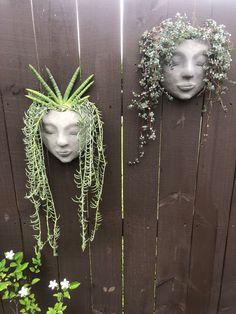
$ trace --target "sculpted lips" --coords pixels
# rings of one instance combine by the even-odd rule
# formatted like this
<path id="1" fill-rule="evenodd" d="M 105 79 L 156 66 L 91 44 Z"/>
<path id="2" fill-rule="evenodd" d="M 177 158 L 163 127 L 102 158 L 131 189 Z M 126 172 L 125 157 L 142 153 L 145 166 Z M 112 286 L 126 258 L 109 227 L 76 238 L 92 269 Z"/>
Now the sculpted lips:
<path id="1" fill-rule="evenodd" d="M 182 91 L 188 91 L 192 90 L 195 86 L 194 84 L 180 84 L 182 85 L 177 85 L 178 88 Z"/>
<path id="2" fill-rule="evenodd" d="M 66 157 L 70 155 L 71 153 L 71 151 L 57 151 L 57 154 L 62 157 Z"/>

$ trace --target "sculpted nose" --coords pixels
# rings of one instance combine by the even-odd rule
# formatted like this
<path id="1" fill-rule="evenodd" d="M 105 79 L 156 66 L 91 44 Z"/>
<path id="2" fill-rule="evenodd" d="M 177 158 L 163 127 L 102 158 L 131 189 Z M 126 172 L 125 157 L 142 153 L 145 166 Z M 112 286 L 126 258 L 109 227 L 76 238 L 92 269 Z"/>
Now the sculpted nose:
<path id="1" fill-rule="evenodd" d="M 60 133 L 59 132 L 57 139 L 57 145 L 61 147 L 63 147 L 67 145 L 68 143 L 67 138 L 64 134 Z"/>
<path id="2" fill-rule="evenodd" d="M 194 75 L 194 67 L 192 63 L 188 62 L 189 63 L 186 63 L 183 69 L 182 73 L 182 77 L 186 79 L 189 79 L 193 77 Z"/>

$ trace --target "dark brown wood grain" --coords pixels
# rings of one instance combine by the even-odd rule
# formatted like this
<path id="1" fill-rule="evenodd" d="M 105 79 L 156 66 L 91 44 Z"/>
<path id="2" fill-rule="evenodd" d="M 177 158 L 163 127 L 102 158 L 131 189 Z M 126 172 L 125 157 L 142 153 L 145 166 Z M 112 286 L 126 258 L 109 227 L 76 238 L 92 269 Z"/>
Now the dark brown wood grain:
<path id="1" fill-rule="evenodd" d="M 91 100 L 96 103 L 102 114 L 104 123 L 104 142 L 106 149 L 107 166 L 101 208 L 103 219 L 102 223 L 91 246 L 92 296 L 92 313 L 96 314 L 101 313 L 121 313 L 121 241 L 122 231 L 121 208 L 121 164 L 120 159 L 121 151 L 120 147 L 121 117 L 121 85 L 120 62 L 120 24 L 119 1 L 102 0 L 98 1 L 93 0 L 80 0 L 78 3 L 80 38 L 80 49 L 81 53 L 80 57 L 83 79 L 93 72 L 94 76 L 94 86 L 91 90 Z M 90 212 L 92 218 L 94 214 Z"/>
<path id="2" fill-rule="evenodd" d="M 189 276 L 187 286 L 186 313 L 208 313 L 209 298 L 212 281 L 212 272 L 215 248 L 216 228 L 216 212 L 212 205 L 212 200 L 209 194 L 208 184 L 212 184 L 208 177 L 212 172 L 211 163 L 212 165 L 211 154 L 210 150 L 206 154 L 204 160 L 204 143 L 211 142 L 213 146 L 215 141 L 209 141 L 208 136 L 209 120 L 206 122 L 208 116 L 206 113 L 203 117 L 203 123 L 200 138 L 201 143 L 199 150 L 198 172 L 196 176 L 196 180 L 197 184 L 194 205 L 193 222 L 191 240 L 191 253 L 189 271 Z M 205 20 L 212 17 L 212 0 L 207 1 L 196 1 L 194 7 L 197 24 L 203 24 Z M 207 94 L 204 100 L 207 106 Z M 205 160 L 208 159 L 209 163 Z"/>
<path id="3" fill-rule="evenodd" d="M 179 101 L 175 100 L 171 102 L 165 101 L 163 105 L 161 163 L 160 192 L 159 215 L 158 241 L 157 260 L 157 302 L 156 313 L 193 313 L 186 309 L 186 304 L 188 280 L 189 275 L 188 270 L 190 255 L 195 194 L 196 190 L 196 181 L 198 160 L 199 138 L 199 134 L 201 131 L 201 115 L 203 100 L 203 96 L 195 97 L 189 101 Z M 191 22 L 195 25 L 199 25 L 204 18 L 209 14 L 209 6 L 208 2 L 198 1 L 187 2 L 181 1 L 169 2 L 168 16 L 173 17 L 177 12 L 186 13 Z"/>
<path id="4" fill-rule="evenodd" d="M 0 260 L 4 258 L 4 252 L 12 250 L 15 252 L 23 250 L 23 242 L 21 230 L 21 221 L 18 209 L 13 178 L 12 173 L 10 155 L 8 143 L 7 132 L 5 120 L 5 116 L 3 100 L 1 98 L 0 109 L 0 145 L 1 149 L 0 160 L 0 188 L 1 194 L 0 211 L 1 215 L 0 224 Z M 1 301 L 0 308 L 0 313 L 7 313 L 8 306 L 7 308 L 6 302 L 2 303 Z M 3 66 L 0 62 L 0 68 Z M 2 85 L 0 88 L 2 91 Z M 4 304 L 5 312 L 3 306 Z M 1 50 L 0 53 L 1 56 Z"/>
<path id="5" fill-rule="evenodd" d="M 24 89 L 26 84 L 29 84 L 30 78 L 26 70 L 28 63 L 36 59 L 34 57 L 35 49 L 30 4 L 26 1 L 22 1 L 22 6 L 18 9 L 16 2 L 1 1 L 1 17 L 1 46 L 0 50 L 1 60 L 0 67 L 1 65 L 1 118 L 2 134 L 1 156 L 3 159 L 0 165 L 5 168 L 5 174 L 2 178 L 5 182 L 9 182 L 10 191 L 6 194 L 1 191 L 3 197 L 9 198 L 9 207 L 19 211 L 23 227 L 23 233 L 20 237 L 24 238 L 25 242 L 29 248 L 25 251 L 32 252 L 34 246 L 29 246 L 34 242 L 29 235 L 32 234 L 30 225 L 28 227 L 30 208 L 30 204 L 24 200 L 25 191 L 24 156 L 23 137 L 21 129 L 23 126 L 23 113 L 27 106 L 27 102 L 24 96 Z M 18 242 L 17 235 L 17 231 L 15 236 L 9 232 L 9 238 L 15 238 L 14 241 Z M 21 228 L 18 223 L 16 228 Z M 22 243 L 18 249 L 22 248 Z M 15 185 L 14 189 L 11 184 Z"/>
<path id="6" fill-rule="evenodd" d="M 3 306 L 3 302 L 1 299 L 0 306 L 0 312 L 1 314 L 5 314 L 4 305 Z"/>
<path id="7" fill-rule="evenodd" d="M 1 68 L 0 72 L 1 90 L 1 116 L 4 109 L 6 133 L 1 131 L 1 136 L 7 135 L 8 148 L 6 141 L 1 143 L 1 158 L 5 158 L 1 162 L 1 167 L 6 167 L 1 173 L 5 179 L 5 186 L 1 191 L 1 200 L 8 199 L 8 202 L 3 210 L 3 215 L 9 222 L 8 230 L 6 230 L 5 237 L 0 239 L 5 242 L 0 249 L 7 249 L 7 245 L 12 246 L 16 250 L 24 250 L 27 259 L 31 258 L 34 251 L 33 247 L 34 243 L 32 229 L 30 225 L 30 214 L 34 213 L 30 203 L 24 199 L 25 192 L 25 171 L 24 150 L 22 138 L 23 117 L 24 111 L 29 106 L 24 96 L 25 92 L 25 87 L 30 85 L 32 79 L 27 71 L 28 63 L 34 63 L 36 59 L 35 52 L 35 46 L 31 13 L 30 1 L 22 0 L 20 7 L 18 1 L 1 1 L 0 8 L 0 21 L 1 25 L 0 34 L 1 39 L 0 56 L 0 62 Z M 8 307 L 6 313 L 12 312 Z M 10 154 L 10 160 L 8 153 L 8 149 Z M 45 299 L 48 299 L 46 294 Z"/>
<path id="8" fill-rule="evenodd" d="M 209 307 L 210 298 L 214 298 L 216 294 L 220 294 L 221 276 L 222 272 L 227 228 L 234 175 L 233 169 L 235 160 L 235 146 L 232 134 L 234 126 L 230 124 L 235 122 L 235 111 L 230 109 L 230 113 L 226 117 L 221 107 L 215 106 L 209 118 L 204 121 L 201 143 L 196 200 L 192 242 L 191 265 L 190 269 L 189 292 L 187 306 L 189 313 L 199 313 L 200 309 L 203 313 L 211 313 Z M 211 312 L 216 314 L 216 308 Z M 218 297 L 213 301 L 217 303 Z M 217 264 L 217 269 L 212 267 Z M 216 303 L 211 305 L 217 307 Z"/>
<path id="9" fill-rule="evenodd" d="M 80 288 L 72 292 L 72 296 L 67 309 L 68 313 L 90 313 L 90 281 L 89 258 L 88 250 L 82 254 L 80 236 L 80 230 L 76 205 L 71 199 L 77 192 L 75 187 L 73 174 L 78 166 L 78 161 L 76 160 L 68 164 L 63 164 L 55 158 L 49 153 L 48 156 L 48 172 L 56 209 L 59 215 L 60 234 L 58 254 L 58 258 L 52 257 L 52 251 L 48 250 L 46 254 L 48 259 L 54 264 L 54 269 L 51 269 L 47 276 L 52 278 L 57 275 L 57 267 L 59 271 L 59 279 L 63 281 L 64 277 L 70 281 L 78 280 L 81 284 Z M 75 0 L 65 1 L 52 1 L 44 0 L 42 1 L 34 1 L 33 3 L 38 62 L 40 70 L 45 76 L 45 66 L 49 67 L 63 93 L 74 71 L 79 65 L 78 38 L 76 4 Z"/>
<path id="10" fill-rule="evenodd" d="M 226 251 L 227 230 L 230 237 L 231 223 L 229 219 L 230 213 L 230 207 L 232 188 L 234 180 L 234 171 L 236 151 L 236 144 L 235 140 L 236 128 L 235 130 L 236 112 L 235 101 L 236 93 L 235 86 L 230 85 L 228 94 L 224 99 L 224 103 L 228 106 L 229 110 L 226 117 L 219 108 L 218 116 L 214 119 L 217 132 L 217 140 L 215 140 L 215 147 L 214 156 L 215 170 L 213 179 L 212 194 L 214 198 L 214 204 L 217 209 L 217 234 L 213 273 L 213 278 L 209 311 L 210 314 L 222 311 L 225 307 L 225 313 L 233 313 L 235 309 L 234 306 L 234 301 L 224 302 L 224 296 L 227 296 L 228 290 L 225 285 L 227 276 L 231 273 L 227 265 L 231 265 L 231 270 L 233 270 L 233 265 L 235 261 L 233 258 L 233 251 L 230 251 L 230 238 L 228 240 L 229 247 Z M 233 13 L 236 9 L 236 5 L 234 1 L 227 0 L 223 2 L 213 2 L 212 17 L 219 23 L 223 23 L 228 31 L 232 34 L 231 39 L 235 44 L 236 36 L 235 31 L 236 27 L 236 23 Z M 235 49 L 232 55 L 232 64 L 230 74 L 230 78 L 235 78 L 236 60 Z M 220 293 L 222 294 L 222 305 L 218 309 Z M 223 286 L 221 290 L 222 280 L 223 275 Z M 233 216 L 233 206 L 232 208 L 232 218 Z M 223 268 L 225 264 L 225 273 Z M 233 272 L 232 279 L 233 281 Z"/>
<path id="11" fill-rule="evenodd" d="M 236 276 L 235 265 L 236 252 L 235 243 L 235 234 L 236 214 L 235 216 L 236 208 L 236 186 L 234 180 L 234 187 L 232 200 L 231 207 L 231 211 L 230 220 L 228 225 L 227 236 L 227 244 L 224 259 L 224 267 L 221 285 L 221 291 L 220 298 L 218 304 L 218 311 L 217 313 L 221 314 L 225 313 L 227 314 L 231 314 L 235 313 L 236 306 L 235 291 Z"/>
<path id="12" fill-rule="evenodd" d="M 140 60 L 139 49 L 138 43 L 144 31 L 158 25 L 167 15 L 167 2 L 161 1 L 138 1 L 130 0 L 124 2 L 124 59 L 123 63 L 124 69 L 123 79 L 124 95 L 123 99 L 124 107 L 124 220 L 124 310 L 126 314 L 137 313 L 152 313 L 154 305 L 154 293 L 156 241 L 157 225 L 157 204 L 158 182 L 158 172 L 161 105 L 156 109 L 157 119 L 155 128 L 157 129 L 157 138 L 155 142 L 150 142 L 145 149 L 145 157 L 138 166 L 132 167 L 128 165 L 129 160 L 133 160 L 136 156 L 137 152 L 139 123 L 136 110 L 128 110 L 128 106 L 132 98 L 132 91 L 139 91 L 138 81 L 139 77 L 137 66 Z"/>
<path id="13" fill-rule="evenodd" d="M 23 247 L 23 241 L 21 231 L 21 222 L 16 201 L 15 190 L 12 174 L 11 163 L 7 135 L 3 103 L 1 100 L 0 123 L 0 145 L 1 149 L 0 160 L 0 187 L 1 195 L 0 210 L 1 214 L 0 225 L 0 242 L 1 254 L 0 259 L 4 259 L 4 252 L 12 250 L 15 252 L 22 251 Z M 5 313 L 3 309 L 3 304 L 6 310 L 7 309 L 6 302 L 2 303 L 1 301 L 0 308 L 0 312 Z"/>
<path id="14" fill-rule="evenodd" d="M 192 219 L 194 208 L 195 184 L 197 169 L 198 143 L 198 136 L 200 129 L 200 123 L 202 103 L 202 96 L 192 100 L 183 102 L 183 101 L 164 102 L 163 107 L 163 119 L 161 159 L 160 195 L 159 212 L 158 242 L 157 259 L 157 304 L 156 313 L 185 313 L 185 301 L 187 292 L 188 268 L 191 238 Z"/>
<path id="15" fill-rule="evenodd" d="M 139 91 L 137 65 L 140 59 L 138 41 L 144 31 L 160 24 L 163 19 L 174 16 L 177 12 L 186 13 L 194 25 L 200 25 L 208 18 L 213 18 L 219 23 L 224 23 L 232 36 L 232 41 L 236 43 L 236 5 L 233 0 L 144 0 L 124 0 L 123 58 L 121 62 L 120 29 L 120 0 L 20 0 L 1 0 L 0 5 L 0 203 L 0 251 L 15 250 L 24 250 L 27 258 L 32 258 L 34 242 L 30 219 L 34 207 L 25 198 L 25 163 L 22 128 L 24 112 L 31 103 L 24 97 L 26 87 L 40 87 L 27 67 L 30 62 L 45 75 L 45 65 L 50 68 L 63 91 L 75 69 L 80 63 L 84 80 L 92 72 L 95 76 L 95 84 L 88 93 L 101 111 L 104 123 L 104 142 L 106 147 L 107 165 L 101 209 L 103 221 L 93 243 L 82 253 L 81 248 L 80 229 L 76 206 L 71 199 L 77 192 L 73 180 L 73 175 L 78 164 L 76 160 L 69 164 L 63 164 L 46 152 L 48 174 L 57 210 L 60 215 L 61 236 L 59 243 L 59 257 L 53 257 L 51 249 L 47 246 L 42 253 L 43 264 L 40 284 L 35 290 L 44 314 L 48 305 L 53 305 L 53 299 L 48 289 L 49 280 L 79 280 L 82 286 L 73 292 L 66 314 L 122 314 L 122 237 L 124 241 L 124 314 L 131 314 L 234 314 L 236 310 L 235 292 L 236 282 L 235 258 L 236 192 L 235 182 L 236 130 L 235 86 L 229 84 L 229 90 L 223 101 L 230 108 L 226 116 L 219 104 L 202 114 L 203 103 L 207 104 L 207 96 L 196 97 L 189 101 L 172 101 L 162 98 L 156 112 L 157 141 L 147 144 L 144 158 L 138 166 L 130 167 L 127 162 L 136 157 L 139 123 L 136 111 L 126 109 L 132 98 L 132 91 Z M 122 181 L 121 157 L 122 147 L 124 151 L 124 190 L 122 192 Z M 234 50 L 230 78 L 235 79 L 236 55 Z M 0 306 L 0 313 L 7 314 L 12 311 L 4 301 Z M 122 111 L 124 137 L 122 142 L 121 133 L 121 117 Z M 122 220 L 122 193 L 124 197 L 124 216 Z"/>

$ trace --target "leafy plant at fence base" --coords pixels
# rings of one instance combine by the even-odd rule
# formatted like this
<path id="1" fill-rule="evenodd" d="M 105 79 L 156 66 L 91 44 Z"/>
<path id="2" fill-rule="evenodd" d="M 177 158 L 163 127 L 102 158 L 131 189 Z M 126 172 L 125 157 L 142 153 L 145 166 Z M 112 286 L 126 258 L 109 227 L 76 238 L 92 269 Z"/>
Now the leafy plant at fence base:
<path id="1" fill-rule="evenodd" d="M 34 314 L 42 311 L 38 304 L 35 294 L 33 291 L 34 287 L 40 280 L 39 276 L 32 278 L 30 277 L 39 274 L 41 265 L 41 256 L 39 252 L 34 258 L 33 256 L 31 263 L 25 262 L 23 252 L 14 253 L 12 250 L 5 253 L 5 258 L 0 261 L 0 292 L 2 299 L 11 302 L 13 312 L 16 314 L 23 313 Z M 70 290 L 73 290 L 79 287 L 80 283 L 76 281 L 70 283 L 70 282 L 65 279 L 59 285 L 55 280 L 50 282 L 49 286 L 52 290 L 56 289 L 56 293 L 52 294 L 57 299 L 53 307 L 49 307 L 46 313 L 49 314 L 60 314 L 64 313 L 67 307 L 64 303 L 64 299 L 70 299 Z"/>
<path id="2" fill-rule="evenodd" d="M 185 15 L 181 16 L 178 12 L 174 19 L 166 19 L 158 26 L 149 31 L 144 32 L 140 41 L 140 48 L 141 60 L 138 66 L 141 72 L 141 78 L 139 82 L 142 90 L 140 94 L 133 92 L 134 97 L 128 108 L 136 108 L 139 117 L 141 121 L 138 149 L 138 157 L 133 161 L 128 162 L 132 165 L 138 164 L 144 156 L 144 146 L 151 140 L 156 140 L 156 132 L 154 125 L 156 119 L 155 114 L 155 109 L 160 100 L 160 98 L 164 93 L 171 101 L 173 98 L 164 88 L 162 83 L 164 82 L 163 69 L 164 64 L 171 65 L 174 52 L 177 46 L 186 39 L 200 39 L 207 42 L 209 47 L 207 51 L 207 63 L 203 66 L 205 71 L 205 86 L 203 92 L 207 91 L 210 106 L 218 102 L 222 106 L 224 111 L 228 111 L 222 100 L 222 95 L 226 93 L 227 87 L 223 82 L 227 82 L 235 83 L 228 79 L 228 71 L 230 67 L 232 46 L 230 39 L 230 35 L 225 29 L 225 25 L 219 25 L 212 19 L 207 20 L 203 27 L 192 26 Z"/>
<path id="3" fill-rule="evenodd" d="M 85 149 L 79 153 L 79 166 L 74 176 L 75 182 L 80 194 L 73 199 L 78 205 L 78 215 L 81 226 L 82 248 L 84 251 L 88 242 L 93 240 L 96 232 L 102 220 L 99 205 L 101 200 L 106 162 L 105 159 L 103 141 L 103 123 L 101 119 L 101 115 L 96 105 L 88 100 L 89 96 L 84 96 L 85 93 L 93 83 L 92 79 L 93 75 L 90 76 L 72 93 L 76 80 L 80 72 L 80 68 L 77 68 L 70 81 L 63 96 L 60 91 L 56 82 L 49 69 L 46 68 L 52 87 L 50 87 L 34 67 L 30 65 L 32 71 L 40 83 L 46 94 L 32 89 L 27 89 L 28 94 L 25 96 L 33 101 L 28 110 L 25 114 L 24 121 L 25 126 L 23 130 L 26 156 L 27 193 L 26 197 L 33 203 L 35 211 L 31 218 L 32 226 L 35 232 L 35 238 L 37 243 L 35 249 L 37 255 L 43 248 L 47 241 L 53 250 L 53 254 L 57 256 L 58 240 L 60 233 L 58 222 L 59 218 L 56 211 L 47 175 L 45 164 L 42 138 L 40 128 L 44 115 L 51 110 L 65 111 L 70 110 L 77 112 L 87 127 L 85 129 L 81 128 L 77 136 L 86 138 L 86 142 Z M 89 228 L 87 200 L 88 194 L 90 195 L 90 208 L 95 210 L 95 218 L 94 225 Z M 47 232 L 46 240 L 42 235 L 41 220 L 41 214 L 45 213 L 45 220 Z"/>

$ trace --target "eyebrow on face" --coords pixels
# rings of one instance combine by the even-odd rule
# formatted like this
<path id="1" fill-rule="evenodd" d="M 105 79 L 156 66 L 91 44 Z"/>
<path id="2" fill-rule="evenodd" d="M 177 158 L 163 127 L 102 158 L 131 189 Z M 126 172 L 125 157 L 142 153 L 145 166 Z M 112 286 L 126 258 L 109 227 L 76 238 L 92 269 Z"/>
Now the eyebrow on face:
<path id="1" fill-rule="evenodd" d="M 203 51 L 200 51 L 193 55 L 192 57 L 195 59 L 201 56 L 207 57 L 206 56 L 206 50 L 201 50 Z M 173 57 L 171 58 L 178 57 L 185 58 L 186 54 L 181 52 L 174 52 Z"/>
<path id="2" fill-rule="evenodd" d="M 50 129 L 54 130 L 58 129 L 57 128 L 54 124 L 46 122 L 43 121 L 41 125 L 44 130 Z"/>
<path id="3" fill-rule="evenodd" d="M 49 123 L 44 121 L 43 120 L 42 125 L 48 127 L 46 126 L 51 127 L 56 127 L 53 123 Z"/>
<path id="4" fill-rule="evenodd" d="M 42 124 L 43 126 L 48 127 L 52 127 L 57 128 L 57 126 L 55 124 L 48 122 L 43 121 Z M 67 125 L 66 124 L 65 128 L 69 128 L 78 127 L 78 124 L 76 123 L 72 123 Z"/>

